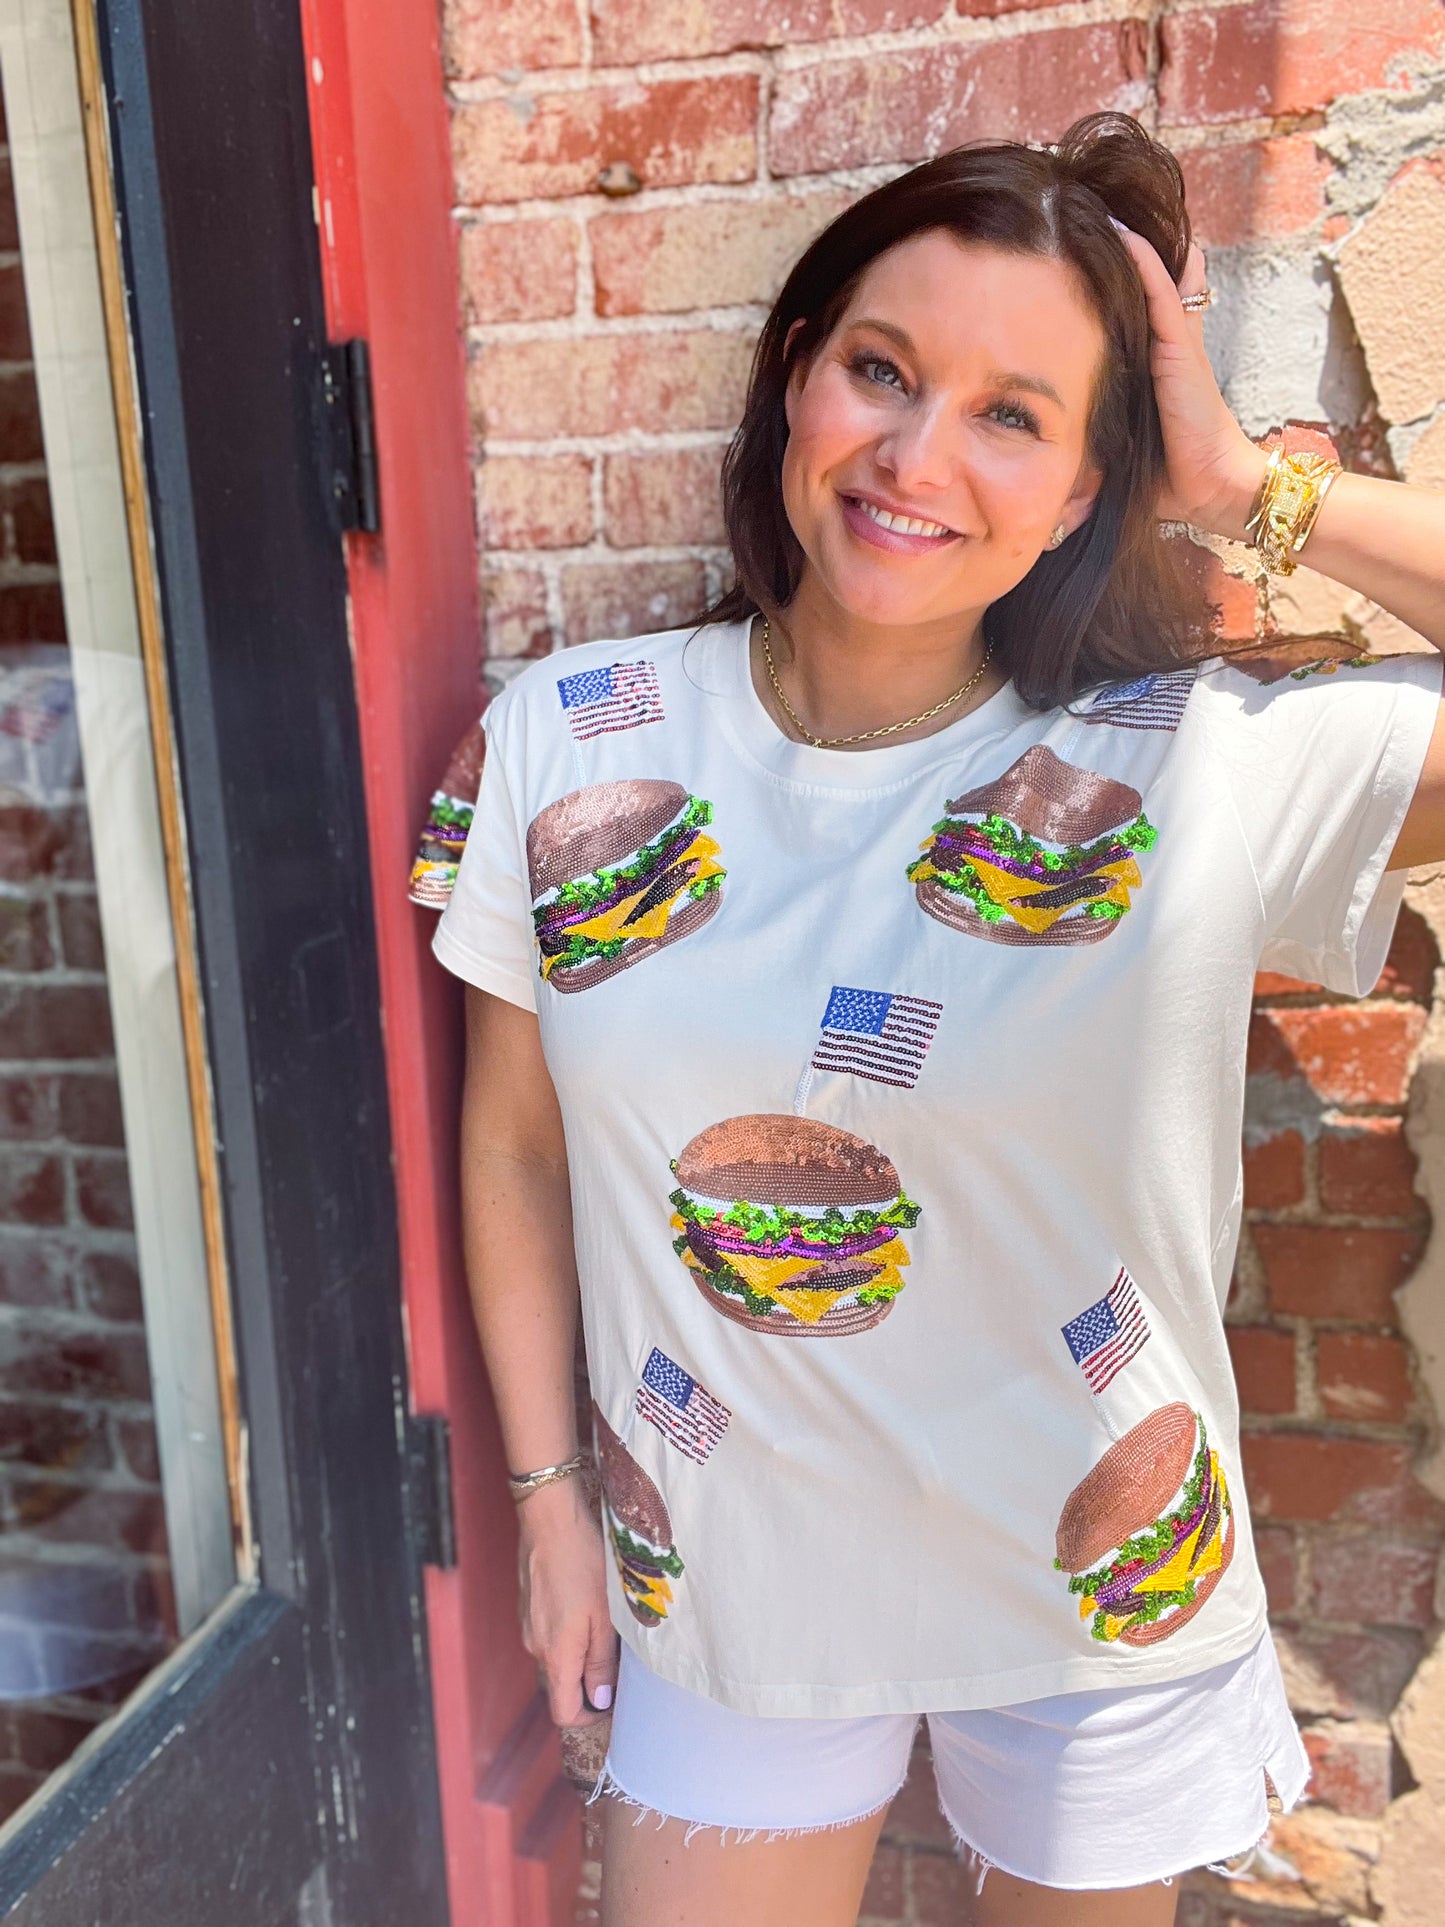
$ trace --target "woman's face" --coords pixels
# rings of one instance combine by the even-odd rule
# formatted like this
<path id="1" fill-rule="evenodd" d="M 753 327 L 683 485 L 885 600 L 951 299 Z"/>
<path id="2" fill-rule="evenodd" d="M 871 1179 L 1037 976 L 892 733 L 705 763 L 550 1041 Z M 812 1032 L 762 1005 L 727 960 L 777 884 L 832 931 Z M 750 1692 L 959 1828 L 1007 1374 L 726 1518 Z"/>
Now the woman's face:
<path id="1" fill-rule="evenodd" d="M 786 510 L 815 582 L 839 608 L 860 621 L 909 626 L 974 616 L 1022 580 L 1061 521 L 1069 532 L 1086 518 L 1100 479 L 1085 452 L 1090 403 L 1105 351 L 1105 335 L 1068 265 L 1056 259 L 1014 254 L 932 229 L 895 246 L 869 265 L 834 333 L 790 377 L 786 401 L 789 436 L 781 473 Z M 879 516 L 904 519 L 891 529 Z"/>

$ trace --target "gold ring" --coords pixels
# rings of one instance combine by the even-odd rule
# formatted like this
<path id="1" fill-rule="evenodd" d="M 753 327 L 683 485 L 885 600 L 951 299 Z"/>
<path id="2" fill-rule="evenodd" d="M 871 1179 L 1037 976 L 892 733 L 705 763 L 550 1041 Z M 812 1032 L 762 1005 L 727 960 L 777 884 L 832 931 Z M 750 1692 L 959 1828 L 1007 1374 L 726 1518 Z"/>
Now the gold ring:
<path id="1" fill-rule="evenodd" d="M 1181 307 L 1188 312 L 1196 312 L 1201 311 L 1214 304 L 1216 298 L 1214 289 L 1207 287 L 1197 293 L 1181 297 Z"/>

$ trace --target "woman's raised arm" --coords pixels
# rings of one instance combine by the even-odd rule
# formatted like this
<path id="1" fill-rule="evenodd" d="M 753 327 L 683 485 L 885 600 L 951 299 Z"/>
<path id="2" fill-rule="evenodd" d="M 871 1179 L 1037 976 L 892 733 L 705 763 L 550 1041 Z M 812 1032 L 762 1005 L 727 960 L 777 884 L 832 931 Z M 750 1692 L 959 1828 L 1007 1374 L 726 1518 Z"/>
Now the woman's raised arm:
<path id="1" fill-rule="evenodd" d="M 461 1132 L 463 1237 L 470 1292 L 510 1470 L 521 1473 L 574 1457 L 577 1446 L 572 1374 L 579 1299 L 565 1145 L 558 1101 L 542 1054 L 536 1014 L 467 986 L 467 1061 Z M 589 1724 L 596 1716 L 583 1705 L 607 1706 L 616 1671 L 616 1643 L 608 1612 L 603 1543 L 578 1476 L 554 1481 L 527 1497 L 519 1507 L 519 1574 L 524 1645 L 544 1670 L 552 1718 L 560 1725 Z"/>

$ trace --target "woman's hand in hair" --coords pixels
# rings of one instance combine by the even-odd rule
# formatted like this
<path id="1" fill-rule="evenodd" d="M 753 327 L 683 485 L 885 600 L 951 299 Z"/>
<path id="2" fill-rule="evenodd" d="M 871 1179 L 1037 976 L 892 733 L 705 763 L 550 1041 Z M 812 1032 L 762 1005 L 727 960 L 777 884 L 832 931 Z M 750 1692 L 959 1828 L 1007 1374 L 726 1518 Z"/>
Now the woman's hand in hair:
<path id="1" fill-rule="evenodd" d="M 1235 420 L 1220 390 L 1205 349 L 1202 313 L 1185 311 L 1180 297 L 1204 291 L 1206 280 L 1204 254 L 1192 243 L 1181 284 L 1177 287 L 1156 250 L 1143 237 L 1121 226 L 1121 236 L 1136 264 L 1146 295 L 1153 340 L 1152 370 L 1167 459 L 1167 479 L 1156 507 L 1160 519 L 1187 522 L 1206 531 L 1242 540 L 1244 522 L 1264 472 L 1266 457 Z"/>

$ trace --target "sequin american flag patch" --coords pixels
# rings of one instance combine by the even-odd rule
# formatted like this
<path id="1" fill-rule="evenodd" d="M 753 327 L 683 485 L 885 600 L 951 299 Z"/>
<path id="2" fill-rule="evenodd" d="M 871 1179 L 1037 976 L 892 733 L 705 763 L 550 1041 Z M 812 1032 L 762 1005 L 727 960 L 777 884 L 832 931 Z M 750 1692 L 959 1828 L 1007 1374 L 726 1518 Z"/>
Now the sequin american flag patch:
<path id="1" fill-rule="evenodd" d="M 636 1410 L 683 1453 L 698 1463 L 705 1463 L 726 1430 L 731 1414 L 727 1408 L 663 1351 L 654 1346 L 636 1391 Z"/>
<path id="2" fill-rule="evenodd" d="M 1097 1397 L 1138 1353 L 1150 1337 L 1150 1328 L 1134 1282 L 1122 1266 L 1109 1292 L 1062 1328 L 1063 1336 L 1073 1358 L 1083 1372 L 1092 1392 Z"/>
<path id="3" fill-rule="evenodd" d="M 652 661 L 619 663 L 562 677 L 557 684 L 560 700 L 571 733 L 577 741 L 586 741 L 602 734 L 628 730 L 665 719 L 657 673 Z"/>
<path id="4" fill-rule="evenodd" d="M 821 1024 L 821 1033 L 810 1061 L 813 1070 L 842 1072 L 907 1090 L 915 1087 L 942 1013 L 942 1003 L 905 995 L 833 985 Z"/>
<path id="5" fill-rule="evenodd" d="M 1193 668 L 1174 672 L 1150 674 L 1099 692 L 1084 719 L 1086 724 L 1168 732 L 1176 731 L 1185 712 L 1197 673 Z"/>

